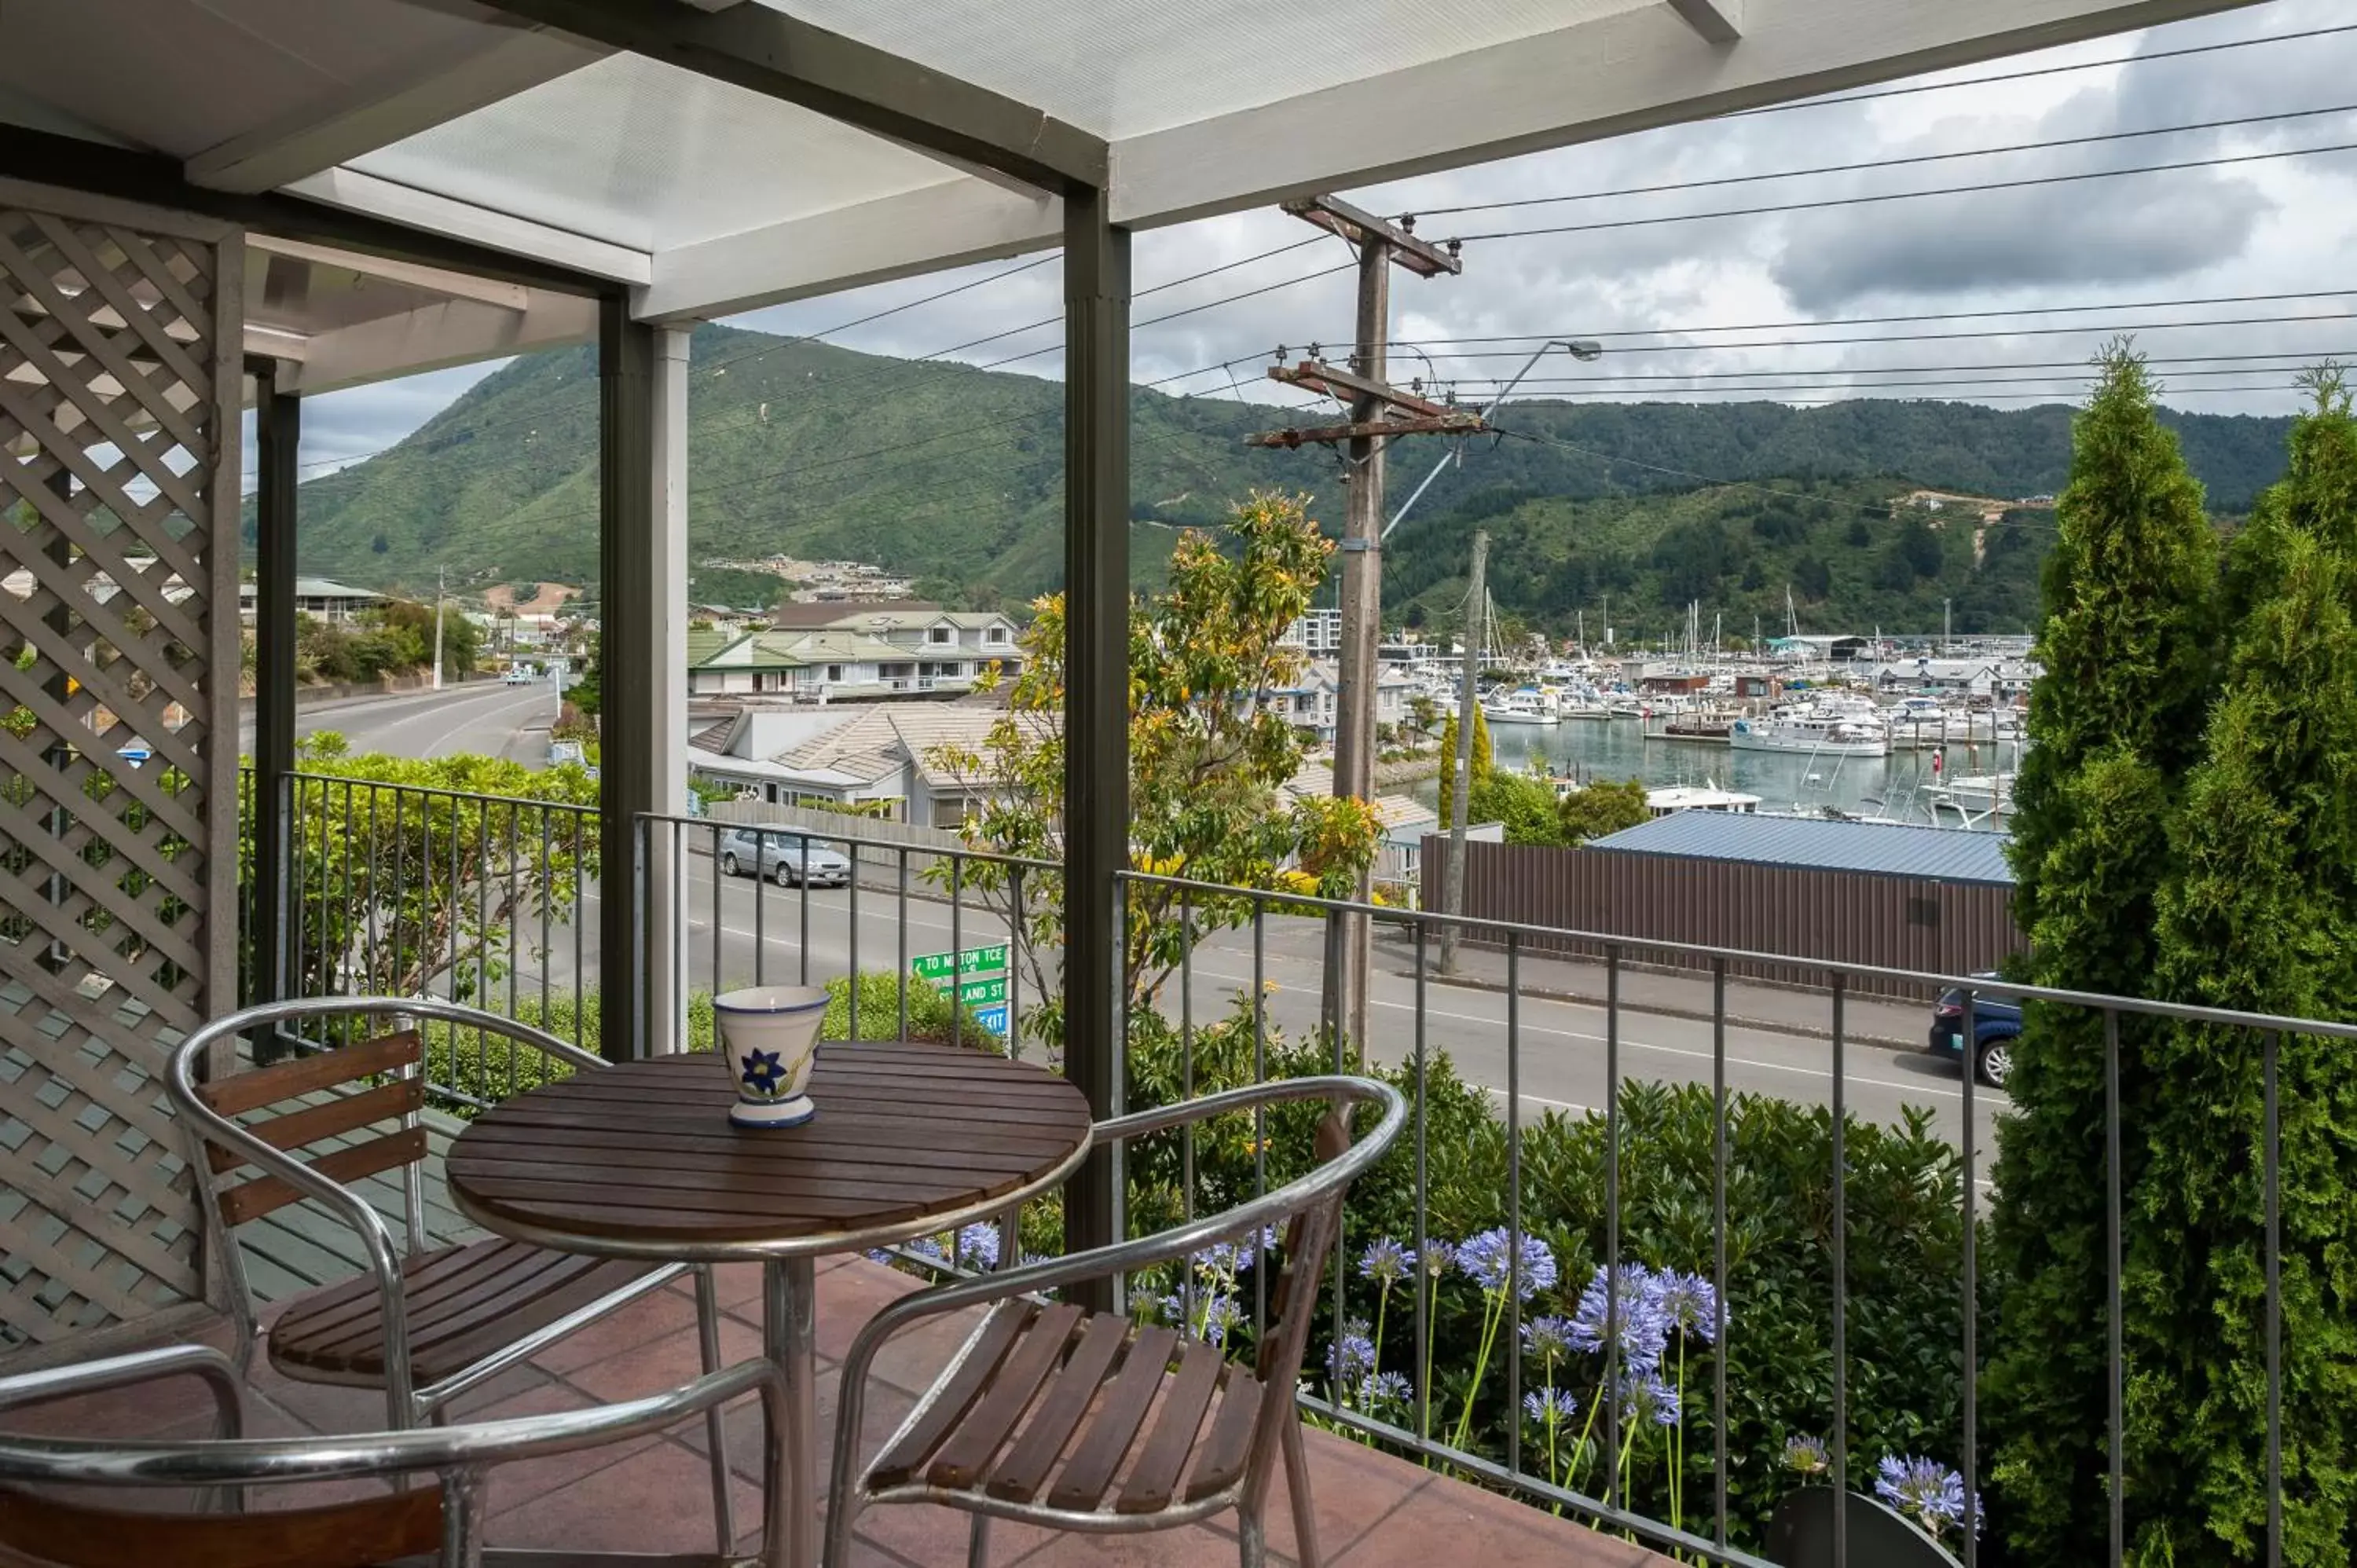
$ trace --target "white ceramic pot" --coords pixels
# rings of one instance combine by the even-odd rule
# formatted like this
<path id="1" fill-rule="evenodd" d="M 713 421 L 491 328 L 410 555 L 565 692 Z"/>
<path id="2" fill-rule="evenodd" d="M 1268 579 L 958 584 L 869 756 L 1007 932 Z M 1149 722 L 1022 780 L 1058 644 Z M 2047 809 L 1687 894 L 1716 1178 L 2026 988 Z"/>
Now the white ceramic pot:
<path id="1" fill-rule="evenodd" d="M 739 1127 L 772 1128 L 796 1125 L 815 1116 L 817 1109 L 805 1091 L 828 999 L 827 992 L 820 988 L 773 986 L 740 989 L 714 997 L 718 1054 L 727 1071 L 737 1097 L 728 1116 Z"/>

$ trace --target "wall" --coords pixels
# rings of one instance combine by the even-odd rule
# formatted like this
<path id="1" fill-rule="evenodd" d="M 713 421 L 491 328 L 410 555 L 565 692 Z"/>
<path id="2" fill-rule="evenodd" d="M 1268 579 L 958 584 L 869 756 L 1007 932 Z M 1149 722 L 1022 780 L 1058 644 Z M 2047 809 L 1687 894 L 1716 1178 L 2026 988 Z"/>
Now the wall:
<path id="1" fill-rule="evenodd" d="M 1468 916 L 1635 939 L 1620 950 L 1628 961 L 1708 971 L 1708 961 L 1640 945 L 1648 939 L 1941 973 L 1968 973 L 1990 969 L 2026 946 L 2012 918 L 2010 887 L 1610 851 L 1469 843 L 1464 894 Z M 1425 839 L 1422 884 L 1426 909 L 1437 908 L 1449 850 L 1445 834 Z M 1799 964 L 1729 964 L 1729 975 L 1822 986 L 1824 971 Z M 1601 957 L 1603 943 L 1533 938 L 1526 950 Z M 1854 981 L 1856 993 L 1930 999 L 1927 987 Z"/>

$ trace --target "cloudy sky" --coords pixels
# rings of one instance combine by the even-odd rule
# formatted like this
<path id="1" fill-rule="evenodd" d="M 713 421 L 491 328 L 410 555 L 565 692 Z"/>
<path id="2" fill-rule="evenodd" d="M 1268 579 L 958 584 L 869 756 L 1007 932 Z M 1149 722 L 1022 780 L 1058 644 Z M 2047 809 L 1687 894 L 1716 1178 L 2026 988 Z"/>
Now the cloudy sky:
<path id="1" fill-rule="evenodd" d="M 1760 113 L 1343 194 L 1375 211 L 1417 213 L 1422 235 L 1466 238 L 1462 277 L 1394 282 L 1393 378 L 1420 377 L 1484 403 L 1545 337 L 1595 337 L 1609 350 L 1594 365 L 1552 355 L 1523 384 L 1524 395 L 1815 403 L 1846 396 L 1953 396 L 2010 408 L 2074 397 L 2086 357 L 2108 335 L 2134 328 L 2173 403 L 2209 412 L 2284 413 L 2298 366 L 2332 354 L 2357 360 L 2357 151 L 2255 156 L 2357 143 L 2357 17 L 2345 0 L 2275 0 L 2269 5 L 1894 85 L 2003 81 Z M 1353 287 L 1342 242 L 1328 237 L 1193 283 L 1154 292 L 1157 284 L 1299 242 L 1310 231 L 1279 212 L 1254 211 L 1138 236 L 1133 373 L 1176 392 L 1280 401 L 1262 372 L 1275 349 L 1347 340 Z M 1010 269 L 1006 262 L 750 314 L 733 324 L 831 339 L 876 353 L 919 357 L 1060 314 L 1061 281 L 1054 260 L 840 335 L 834 326 Z M 360 456 L 397 441 L 492 367 L 480 365 L 327 396 L 306 404 L 306 464 Z M 1681 216 L 2220 158 L 2207 167 L 1686 221 Z M 1052 324 L 950 355 L 1008 370 L 1053 377 L 1060 371 Z M 1788 172 L 1953 153 L 1974 156 L 1786 178 Z M 2171 133 L 1979 156 L 1986 149 L 2149 130 Z M 2175 50 L 2282 38 L 2168 59 Z M 1583 197 L 1499 209 L 1484 203 Z M 1587 225 L 1586 231 L 1480 236 Z"/>

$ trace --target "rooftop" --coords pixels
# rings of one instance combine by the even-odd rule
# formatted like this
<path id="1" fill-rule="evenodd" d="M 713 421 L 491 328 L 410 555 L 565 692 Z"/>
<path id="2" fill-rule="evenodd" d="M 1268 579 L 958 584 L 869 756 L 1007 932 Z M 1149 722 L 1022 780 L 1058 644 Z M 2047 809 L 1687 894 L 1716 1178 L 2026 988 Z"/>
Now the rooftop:
<path id="1" fill-rule="evenodd" d="M 2008 835 L 1991 832 L 1695 810 L 1678 811 L 1589 842 L 1590 850 L 1771 865 L 1967 883 L 2010 885 L 2014 878 L 2004 855 Z"/>

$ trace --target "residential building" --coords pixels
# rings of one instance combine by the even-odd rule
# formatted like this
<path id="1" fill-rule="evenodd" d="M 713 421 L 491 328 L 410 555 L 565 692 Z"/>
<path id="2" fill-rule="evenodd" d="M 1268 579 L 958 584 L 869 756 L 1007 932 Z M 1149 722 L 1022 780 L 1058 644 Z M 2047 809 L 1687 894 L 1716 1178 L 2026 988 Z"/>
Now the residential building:
<path id="1" fill-rule="evenodd" d="M 317 577 L 297 577 L 296 592 L 296 612 L 330 624 L 348 625 L 364 613 L 383 608 L 394 602 L 391 596 Z M 240 614 L 249 627 L 256 621 L 257 588 L 253 581 L 244 581 L 240 587 Z"/>
<path id="2" fill-rule="evenodd" d="M 955 827 L 992 794 L 996 780 L 943 765 L 937 754 L 945 746 L 984 756 L 992 729 L 1008 715 L 997 708 L 943 704 L 876 704 L 838 708 L 748 708 L 697 733 L 690 741 L 690 775 L 707 783 L 729 786 L 772 805 L 812 805 L 838 810 L 881 807 L 891 819 L 925 826 Z"/>

